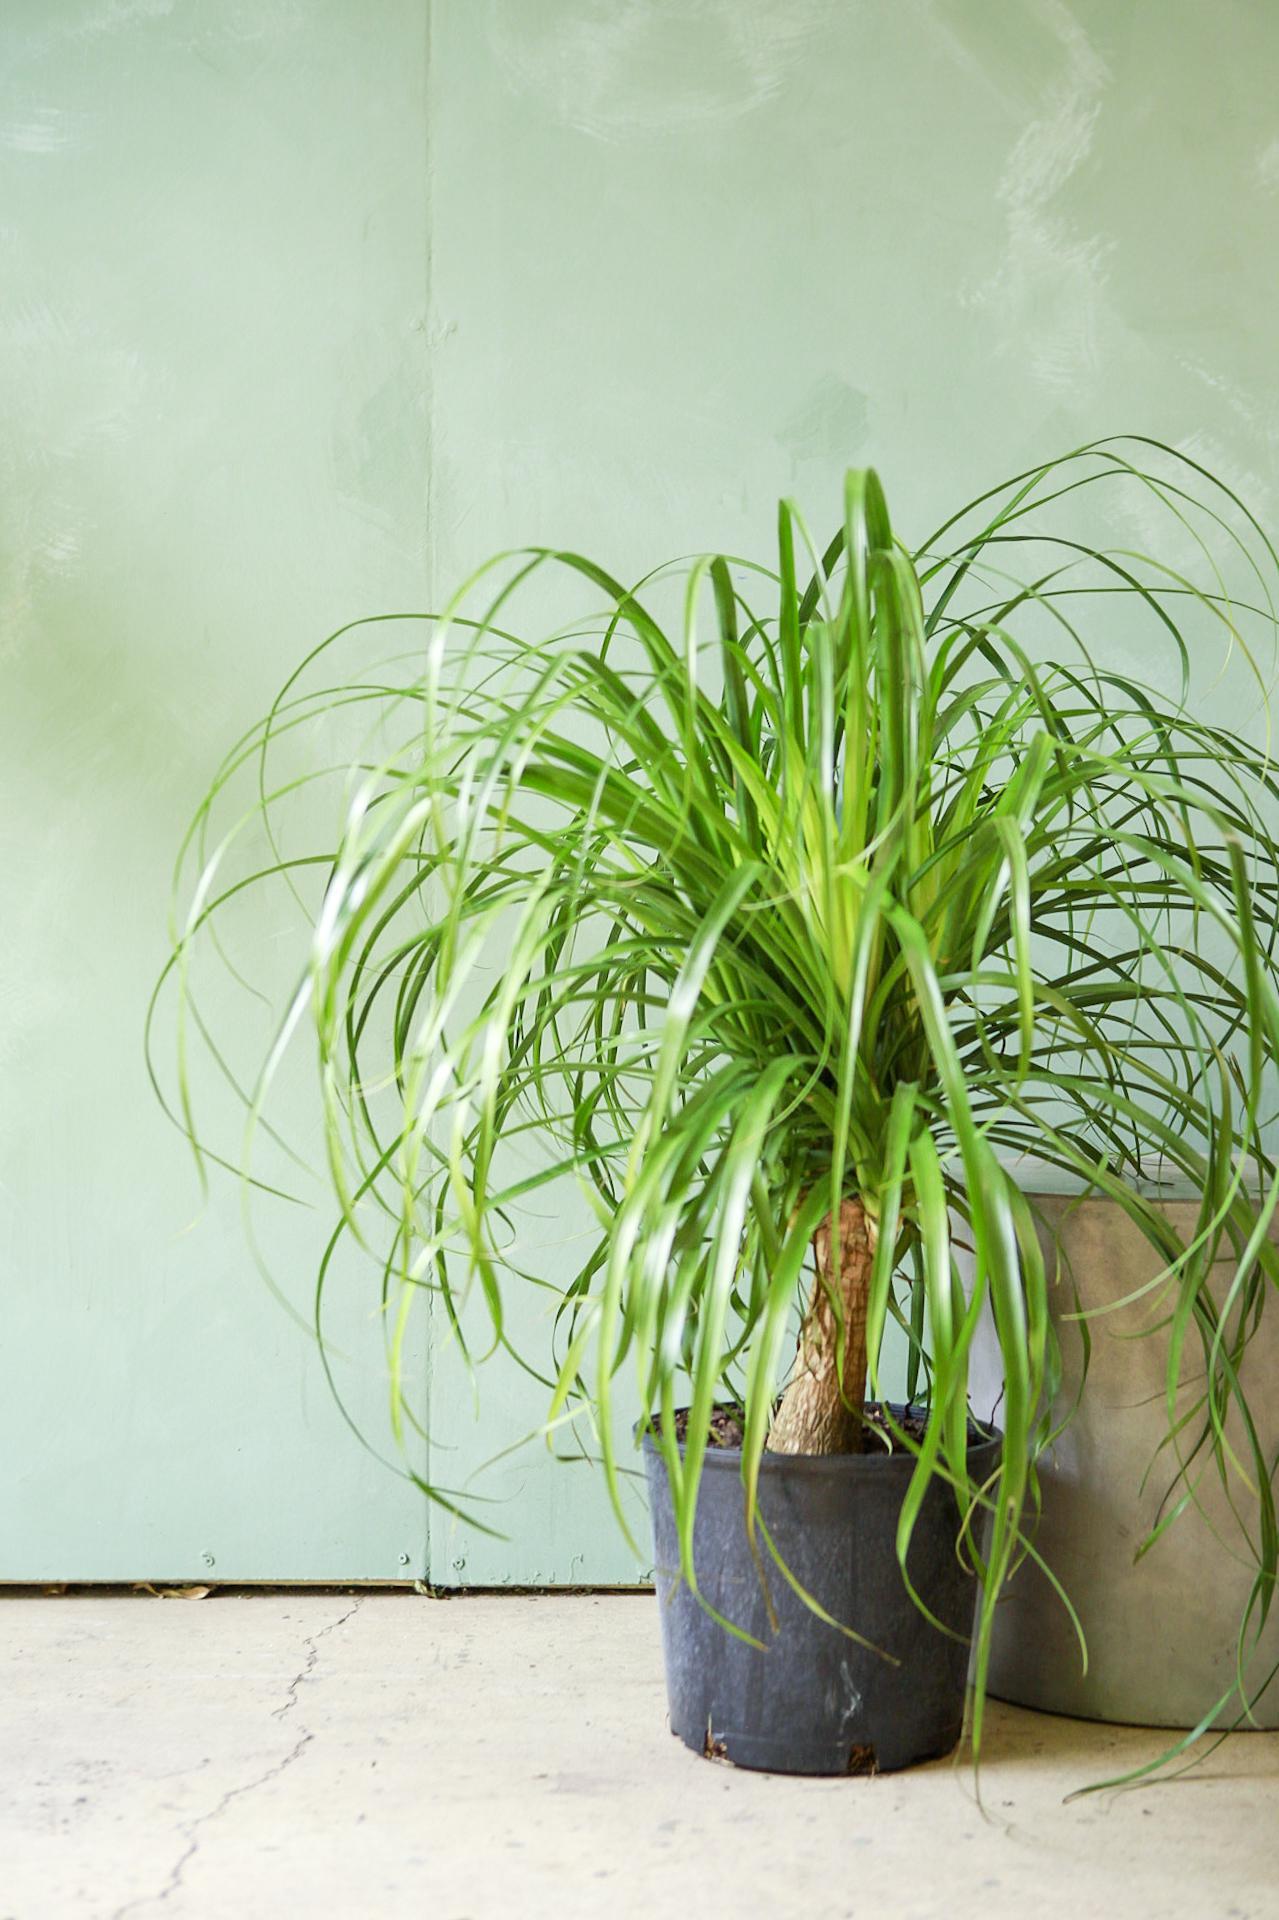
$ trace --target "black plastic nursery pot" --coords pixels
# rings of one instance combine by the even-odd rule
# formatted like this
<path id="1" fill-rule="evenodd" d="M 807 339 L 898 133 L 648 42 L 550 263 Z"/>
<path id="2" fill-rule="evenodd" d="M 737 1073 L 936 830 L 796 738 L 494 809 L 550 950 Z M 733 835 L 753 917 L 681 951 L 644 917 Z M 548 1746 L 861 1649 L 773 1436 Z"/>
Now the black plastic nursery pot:
<path id="1" fill-rule="evenodd" d="M 915 1459 L 906 1451 L 824 1456 L 763 1454 L 759 1485 L 759 1510 L 773 1548 L 802 1588 L 833 1618 L 869 1641 L 875 1652 L 820 1618 L 791 1587 L 757 1532 L 758 1561 L 747 1538 L 740 1448 L 711 1447 L 705 1456 L 694 1525 L 694 1563 L 702 1598 L 761 1647 L 726 1632 L 679 1578 L 679 1550 L 665 1463 L 649 1434 L 644 1449 L 655 1542 L 655 1563 L 672 1732 L 696 1751 L 746 1768 L 814 1776 L 894 1770 L 952 1751 L 961 1733 L 978 1583 L 955 1551 L 961 1516 L 954 1492 L 939 1479 L 928 1487 L 915 1527 L 906 1564 L 917 1593 L 950 1633 L 940 1632 L 911 1601 L 896 1556 L 896 1527 Z M 969 1472 L 980 1482 L 993 1470 L 999 1454 L 999 1436 L 969 1437 Z"/>

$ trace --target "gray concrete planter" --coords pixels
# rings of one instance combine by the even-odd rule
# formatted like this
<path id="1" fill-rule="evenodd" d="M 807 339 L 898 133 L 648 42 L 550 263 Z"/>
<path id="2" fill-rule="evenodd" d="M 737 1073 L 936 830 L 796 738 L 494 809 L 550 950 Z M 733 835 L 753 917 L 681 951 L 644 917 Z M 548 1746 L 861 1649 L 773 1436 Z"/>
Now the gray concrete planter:
<path id="1" fill-rule="evenodd" d="M 1139 1563 L 1132 1556 L 1154 1522 L 1169 1475 L 1156 1466 L 1143 1493 L 1142 1478 L 1165 1431 L 1165 1336 L 1124 1338 L 1149 1323 L 1149 1309 L 1136 1305 L 1092 1321 L 1093 1348 L 1083 1406 L 1043 1466 L 1043 1517 L 1036 1543 L 1079 1609 L 1089 1645 L 1089 1671 L 1081 1674 L 1077 1643 L 1062 1605 L 1039 1570 L 1027 1563 L 1012 1580 L 1000 1609 L 989 1683 L 994 1695 L 1028 1706 L 1099 1720 L 1182 1728 L 1193 1726 L 1232 1683 L 1238 1625 L 1252 1580 L 1247 1545 L 1211 1465 L 1199 1485 L 1210 1522 L 1188 1509 Z M 1084 1306 L 1095 1308 L 1124 1296 L 1158 1272 L 1158 1261 L 1140 1233 L 1112 1202 L 1042 1195 L 1035 1200 L 1061 1235 Z M 1274 1301 L 1246 1356 L 1242 1377 L 1270 1459 L 1279 1451 L 1279 1301 Z M 1279 1660 L 1278 1603 L 1245 1670 L 1255 1686 Z M 984 1344 L 974 1369 L 973 1403 L 980 1415 L 992 1407 L 997 1386 L 993 1341 Z M 1080 1346 L 1077 1326 L 1059 1319 L 1067 1406 L 1078 1378 Z M 1256 1709 L 1258 1724 L 1279 1727 L 1278 1678 Z M 1163 1203 L 1183 1233 L 1197 1216 L 1192 1202 Z M 1069 1313 L 1074 1303 L 1054 1289 L 1054 1315 Z M 1221 1719 L 1228 1725 L 1240 1711 L 1237 1702 Z"/>

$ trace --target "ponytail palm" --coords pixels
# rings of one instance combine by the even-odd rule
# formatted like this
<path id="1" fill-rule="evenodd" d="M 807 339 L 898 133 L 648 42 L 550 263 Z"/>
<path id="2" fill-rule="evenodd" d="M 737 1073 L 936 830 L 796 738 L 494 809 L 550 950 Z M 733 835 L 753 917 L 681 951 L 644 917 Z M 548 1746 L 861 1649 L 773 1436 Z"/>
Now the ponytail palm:
<path id="1" fill-rule="evenodd" d="M 955 1487 L 981 1571 L 976 1734 L 995 1600 L 1029 1540 L 1058 1367 L 1048 1319 L 1049 1268 L 1016 1165 L 1031 1159 L 1118 1201 L 1160 1253 L 1152 1318 L 1167 1326 L 1171 1501 L 1189 1501 L 1204 1465 L 1233 1481 L 1257 1570 L 1255 1619 L 1264 1619 L 1277 1561 L 1271 1471 L 1240 1384 L 1245 1348 L 1279 1275 L 1266 1233 L 1277 1193 L 1267 1130 L 1268 1063 L 1278 1043 L 1275 783 L 1266 755 L 1190 705 L 1191 665 L 1205 632 L 1255 663 L 1255 633 L 1271 628 L 1272 551 L 1239 502 L 1199 469 L 1145 443 L 1099 443 L 984 496 L 913 554 L 896 538 L 874 473 L 849 474 L 839 534 L 818 553 L 793 505 L 782 504 L 774 569 L 706 556 L 630 589 L 581 555 L 535 550 L 492 562 L 442 617 L 413 626 L 411 664 L 312 690 L 297 676 L 221 770 L 184 850 L 206 866 L 174 949 L 189 1040 L 201 1033 L 188 967 L 244 886 L 298 885 L 308 861 L 282 852 L 274 825 L 299 783 L 273 780 L 276 751 L 354 714 L 377 713 L 377 745 L 353 756 L 341 826 L 320 853 L 326 889 L 298 947 L 299 985 L 247 1104 L 250 1140 L 260 1137 L 285 1043 L 306 1039 L 316 1062 L 338 1231 L 369 1251 L 385 1314 L 397 1425 L 414 1411 L 402 1355 L 405 1324 L 430 1295 L 462 1341 L 478 1303 L 488 1329 L 473 1358 L 509 1345 L 512 1296 L 529 1286 L 517 1240 L 522 1205 L 578 1182 L 595 1227 L 560 1296 L 553 1356 L 521 1356 L 546 1382 L 548 1427 L 585 1420 L 616 1503 L 623 1464 L 621 1370 L 632 1374 L 671 1479 L 685 1579 L 696 1586 L 692 1519 L 715 1406 L 742 1407 L 744 1499 L 752 1516 L 762 1451 L 859 1447 L 864 1391 L 885 1400 L 884 1334 L 902 1329 L 909 1398 L 927 1408 L 923 1433 L 886 1422 L 919 1459 L 898 1535 L 901 1561 L 929 1479 Z M 969 1352 L 982 1319 L 992 1320 L 1004 1367 L 1002 1467 L 991 1484 L 967 1473 Z M 1113 516 L 1125 496 L 1197 559 L 1192 571 L 1095 545 L 1074 531 L 1091 503 Z M 518 633 L 519 604 L 552 576 L 599 613 L 541 641 Z M 1183 1242 L 1143 1182 L 1156 1161 L 1203 1195 L 1196 1234 Z M 213 815 L 243 775 L 258 783 L 246 816 L 208 859 Z M 1150 688 L 1112 661 L 1142 630 L 1170 669 Z M 236 875 L 239 836 L 265 822 L 271 853 Z M 180 1117 L 204 1153 L 183 1068 Z M 1228 1253 L 1232 1280 L 1213 1294 L 1210 1271 Z"/>

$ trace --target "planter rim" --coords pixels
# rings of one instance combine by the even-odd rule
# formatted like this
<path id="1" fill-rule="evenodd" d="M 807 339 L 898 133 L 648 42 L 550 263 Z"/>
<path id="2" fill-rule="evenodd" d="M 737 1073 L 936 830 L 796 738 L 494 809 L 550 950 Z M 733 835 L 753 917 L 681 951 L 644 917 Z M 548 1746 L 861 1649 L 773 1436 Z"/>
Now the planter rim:
<path id="1" fill-rule="evenodd" d="M 1020 1191 L 1029 1200 L 1069 1204 L 1073 1208 L 1096 1208 L 1117 1209 L 1121 1203 L 1111 1196 L 1094 1190 L 1058 1188 L 1022 1181 Z M 1174 1189 L 1169 1186 L 1142 1182 L 1135 1185 L 1133 1190 L 1143 1200 L 1159 1206 L 1198 1207 L 1202 1205 L 1203 1194 L 1194 1190 L 1188 1185 Z M 1239 1196 L 1247 1202 L 1260 1203 L 1264 1195 L 1242 1187 Z"/>
<path id="2" fill-rule="evenodd" d="M 1071 1198 L 1106 1204 L 1116 1204 L 1105 1195 L 1097 1192 L 1083 1175 L 1071 1174 L 1032 1155 L 1000 1157 L 1001 1169 L 1013 1177 L 1023 1193 L 1034 1198 Z M 1141 1198 L 1158 1203 L 1202 1202 L 1203 1187 L 1161 1156 L 1153 1155 L 1135 1172 L 1130 1170 L 1124 1177 L 1124 1183 Z M 1267 1184 L 1253 1176 L 1244 1180 L 1241 1190 L 1244 1197 L 1257 1202 L 1263 1195 Z"/>
<path id="3" fill-rule="evenodd" d="M 909 1477 L 917 1463 L 915 1454 L 903 1449 L 891 1452 L 878 1447 L 859 1454 L 844 1453 L 823 1455 L 763 1452 L 760 1465 L 761 1477 L 775 1477 L 780 1474 L 855 1480 L 886 1473 Z M 1003 1438 L 1001 1430 L 987 1424 L 984 1438 L 969 1441 L 968 1460 L 979 1469 L 995 1464 Z M 702 1471 L 731 1471 L 740 1476 L 743 1451 L 742 1447 L 708 1446 L 703 1456 Z M 644 1453 L 662 1457 L 650 1430 L 636 1426 Z M 682 1440 L 677 1442 L 682 1457 L 686 1447 Z"/>

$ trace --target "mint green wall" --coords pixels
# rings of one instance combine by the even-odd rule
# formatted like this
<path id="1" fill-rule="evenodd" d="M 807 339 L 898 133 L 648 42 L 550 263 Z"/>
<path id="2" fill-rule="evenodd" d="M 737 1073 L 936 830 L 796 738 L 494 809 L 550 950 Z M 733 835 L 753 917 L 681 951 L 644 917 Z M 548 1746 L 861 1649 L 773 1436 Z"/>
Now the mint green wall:
<path id="1" fill-rule="evenodd" d="M 426 1517 L 338 1426 L 314 1357 L 255 1279 L 226 1193 L 184 1235 L 197 1195 L 179 1146 L 152 1110 L 137 1056 L 144 990 L 160 945 L 172 837 L 213 755 L 311 640 L 354 611 L 419 603 L 496 545 L 533 538 L 591 546 L 623 572 L 704 544 L 766 547 L 776 493 L 795 490 L 823 526 L 845 463 L 874 458 L 907 535 L 1003 472 L 1103 430 L 1147 429 L 1200 456 L 1279 519 L 1279 408 L 1273 258 L 1279 219 L 1279 11 L 1198 0 L 617 0 L 297 1 L 31 1 L 7 8 L 1 124 L 6 423 L 0 442 L 4 683 L 1 839 L 7 900 L 0 936 L 0 1255 L 4 1268 L 6 1461 L 24 1461 L 0 1565 L 7 1575 L 197 1574 L 206 1544 L 237 1574 L 383 1576 L 425 1564 Z M 439 1581 L 632 1578 L 637 1570 L 583 1469 L 556 1474 L 533 1448 L 478 1480 L 509 1543 L 435 1519 L 428 1566 Z M 450 1356 L 437 1345 L 431 1376 L 436 1465 L 455 1487 L 538 1418 L 535 1390 L 493 1378 L 478 1421 Z M 377 1370 L 351 1303 L 352 1380 L 376 1423 Z M 272 1240 L 303 1299 L 308 1238 L 290 1222 Z"/>
<path id="2" fill-rule="evenodd" d="M 426 1567 L 422 1503 L 356 1447 L 333 1409 L 311 1345 L 267 1294 L 244 1251 L 237 1196 L 225 1182 L 203 1216 L 190 1160 L 153 1103 L 142 1068 L 141 1029 L 149 983 L 164 953 L 168 879 L 177 832 L 218 756 L 316 635 L 345 614 L 423 599 L 427 450 L 425 33 L 420 6 L 380 0 L 369 14 L 343 0 L 10 0 L 0 15 L 0 225 L 4 230 L 0 606 L 0 1275 L 0 1573 L 11 1579 L 173 1577 L 221 1576 L 395 1576 Z M 303 1304 L 320 1215 L 271 1225 L 278 1272 Z M 374 1421 L 382 1403 L 361 1311 L 350 1316 L 352 1391 Z"/>

